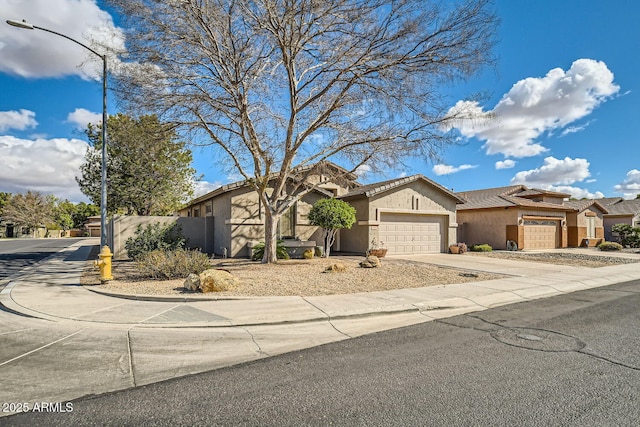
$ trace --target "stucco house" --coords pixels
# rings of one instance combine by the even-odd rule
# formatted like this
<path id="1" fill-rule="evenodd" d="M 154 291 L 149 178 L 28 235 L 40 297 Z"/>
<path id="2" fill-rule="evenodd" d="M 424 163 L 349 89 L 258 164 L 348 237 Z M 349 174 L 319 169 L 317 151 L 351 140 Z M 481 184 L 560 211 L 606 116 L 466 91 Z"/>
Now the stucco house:
<path id="1" fill-rule="evenodd" d="M 575 209 L 575 212 L 567 212 L 567 241 L 569 247 L 592 247 L 596 246 L 604 241 L 605 237 L 604 218 L 608 212 L 607 208 L 597 200 L 570 200 L 564 202 L 564 205 Z"/>
<path id="2" fill-rule="evenodd" d="M 546 249 L 585 245 L 594 246 L 602 241 L 604 235 L 603 216 L 608 210 L 596 201 L 564 201 L 571 195 L 552 191 L 537 189 L 530 189 L 523 185 L 509 186 L 456 193 L 466 202 L 457 206 L 457 215 L 459 226 L 459 239 L 469 244 L 477 244 L 487 243 L 495 249 L 507 249 L 507 242 L 515 242 L 517 249 Z"/>
<path id="3" fill-rule="evenodd" d="M 356 223 L 352 228 L 340 231 L 340 250 L 350 252 L 361 252 L 372 246 L 379 245 L 387 249 L 389 254 L 414 254 L 446 252 L 449 245 L 457 242 L 456 205 L 464 201 L 447 189 L 422 175 L 405 177 L 358 187 L 338 198 L 351 204 L 356 210 Z"/>
<path id="4" fill-rule="evenodd" d="M 608 211 L 604 216 L 604 236 L 607 241 L 616 241 L 617 236 L 614 236 L 611 230 L 614 224 L 627 224 L 636 227 L 640 227 L 640 199 L 629 200 L 625 200 L 621 198 L 609 198 L 598 200 L 602 203 L 605 203 L 606 208 Z"/>
<path id="5" fill-rule="evenodd" d="M 309 223 L 308 214 L 313 204 L 321 198 L 334 197 L 347 201 L 356 208 L 357 223 L 349 230 L 340 230 L 332 250 L 364 254 L 371 246 L 383 242 L 389 254 L 444 252 L 449 243 L 456 243 L 456 203 L 463 202 L 456 195 L 431 180 L 419 175 L 363 186 L 338 166 L 330 164 L 329 168 L 336 168 L 342 172 L 343 180 L 329 180 L 326 176 L 310 175 L 306 177 L 310 184 L 322 182 L 318 189 L 307 194 L 290 209 L 281 219 L 277 236 L 284 240 L 286 246 L 322 244 L 322 229 Z M 226 253 L 230 257 L 250 257 L 252 245 L 264 239 L 264 209 L 255 190 L 245 182 L 235 182 L 221 187 L 192 201 L 177 213 L 181 216 L 200 217 L 213 217 L 214 250 L 216 254 Z"/>

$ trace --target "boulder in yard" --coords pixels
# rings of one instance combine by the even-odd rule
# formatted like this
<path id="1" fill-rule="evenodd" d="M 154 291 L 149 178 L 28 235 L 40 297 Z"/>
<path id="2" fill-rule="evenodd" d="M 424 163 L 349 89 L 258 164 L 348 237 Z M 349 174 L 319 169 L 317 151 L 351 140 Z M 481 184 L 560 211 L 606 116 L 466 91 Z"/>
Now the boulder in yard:
<path id="1" fill-rule="evenodd" d="M 347 270 L 347 267 L 342 263 L 338 262 L 328 266 L 325 270 L 325 272 L 332 272 L 330 273 L 337 272 L 343 272 Z"/>
<path id="2" fill-rule="evenodd" d="M 203 293 L 214 292 L 221 292 L 234 290 L 239 284 L 239 280 L 227 271 L 215 269 L 209 269 L 201 273 L 199 277 L 200 279 L 200 288 Z"/>
<path id="3" fill-rule="evenodd" d="M 378 267 L 382 264 L 381 263 L 378 257 L 372 255 L 368 255 L 370 256 L 367 256 L 365 260 L 364 260 L 359 263 L 360 267 L 365 268 L 374 268 Z"/>
<path id="4" fill-rule="evenodd" d="M 200 278 L 198 275 L 191 273 L 193 274 L 189 274 L 183 285 L 186 290 L 194 292 L 200 290 Z"/>

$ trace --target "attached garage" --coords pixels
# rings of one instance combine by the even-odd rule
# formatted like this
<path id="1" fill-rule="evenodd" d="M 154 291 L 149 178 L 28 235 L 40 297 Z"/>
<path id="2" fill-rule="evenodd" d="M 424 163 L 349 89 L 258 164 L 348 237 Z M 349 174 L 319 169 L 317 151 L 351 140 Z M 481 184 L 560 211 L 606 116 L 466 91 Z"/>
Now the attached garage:
<path id="1" fill-rule="evenodd" d="M 524 248 L 533 250 L 540 249 L 553 249 L 558 247 L 558 221 L 552 220 L 524 220 Z"/>
<path id="2" fill-rule="evenodd" d="M 443 251 L 443 230 L 445 230 L 445 220 L 443 216 L 431 215 L 402 214 L 388 213 L 382 213 L 380 220 L 379 239 L 388 250 L 389 254 L 408 254 L 431 253 L 438 253 Z"/>
<path id="3" fill-rule="evenodd" d="M 421 175 L 413 175 L 356 188 L 339 198 L 351 204 L 356 210 L 356 224 L 349 229 L 340 230 L 340 252 L 364 253 L 370 249 L 382 247 L 386 249 L 388 255 L 428 254 L 446 252 L 449 245 L 457 242 L 456 205 L 464 202 L 449 190 Z"/>

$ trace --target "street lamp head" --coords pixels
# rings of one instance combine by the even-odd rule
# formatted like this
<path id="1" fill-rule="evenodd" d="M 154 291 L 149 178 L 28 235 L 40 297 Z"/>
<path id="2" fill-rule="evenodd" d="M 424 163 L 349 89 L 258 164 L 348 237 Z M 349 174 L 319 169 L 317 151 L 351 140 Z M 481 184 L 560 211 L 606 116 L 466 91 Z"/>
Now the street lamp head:
<path id="1" fill-rule="evenodd" d="M 5 22 L 10 25 L 15 27 L 34 30 L 34 26 L 28 23 L 24 20 L 20 21 L 12 20 L 8 20 Z"/>

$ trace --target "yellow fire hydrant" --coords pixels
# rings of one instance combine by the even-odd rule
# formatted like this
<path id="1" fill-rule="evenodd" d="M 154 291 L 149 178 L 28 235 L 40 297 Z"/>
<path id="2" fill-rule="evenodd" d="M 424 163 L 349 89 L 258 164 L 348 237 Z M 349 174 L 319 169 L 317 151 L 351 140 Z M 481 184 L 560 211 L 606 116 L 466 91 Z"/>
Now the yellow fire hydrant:
<path id="1" fill-rule="evenodd" d="M 101 249 L 101 251 L 98 255 L 100 259 L 95 261 L 95 265 L 100 268 L 100 278 L 101 282 L 108 281 L 113 279 L 111 271 L 112 267 L 112 254 L 108 246 L 104 245 Z"/>

